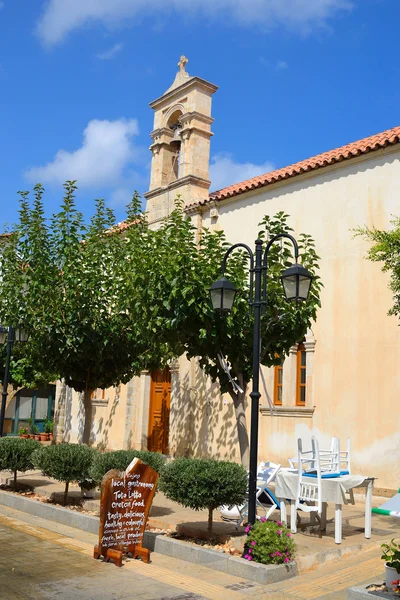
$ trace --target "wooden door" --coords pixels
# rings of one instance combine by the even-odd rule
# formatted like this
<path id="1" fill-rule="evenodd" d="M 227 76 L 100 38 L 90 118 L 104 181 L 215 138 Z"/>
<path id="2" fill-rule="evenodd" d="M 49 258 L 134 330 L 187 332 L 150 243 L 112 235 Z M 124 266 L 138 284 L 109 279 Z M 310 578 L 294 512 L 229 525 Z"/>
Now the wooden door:
<path id="1" fill-rule="evenodd" d="M 170 405 L 171 383 L 171 373 L 167 367 L 163 370 L 153 371 L 151 375 L 150 405 L 149 412 L 148 443 L 148 450 L 165 454 L 168 454 L 169 421 Z"/>

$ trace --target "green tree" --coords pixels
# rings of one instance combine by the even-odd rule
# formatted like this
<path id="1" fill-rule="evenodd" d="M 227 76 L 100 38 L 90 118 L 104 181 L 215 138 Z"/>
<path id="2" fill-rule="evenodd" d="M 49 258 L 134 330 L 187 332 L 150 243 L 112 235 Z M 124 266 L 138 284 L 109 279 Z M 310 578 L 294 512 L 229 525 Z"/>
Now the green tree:
<path id="1" fill-rule="evenodd" d="M 12 472 L 14 477 L 14 482 L 13 486 L 15 491 L 17 488 L 17 473 L 33 469 L 34 465 L 32 460 L 33 454 L 40 447 L 40 443 L 35 440 L 11 437 L 0 438 L 0 470 L 8 470 Z"/>
<path id="2" fill-rule="evenodd" d="M 129 297 L 134 297 L 134 291 L 145 291 L 142 299 L 146 329 L 153 333 L 153 342 L 164 349 L 163 355 L 168 357 L 186 354 L 188 358 L 199 357 L 200 365 L 213 381 L 218 381 L 223 392 L 229 392 L 234 404 L 242 462 L 247 468 L 249 456 L 249 444 L 245 412 L 248 388 L 252 375 L 253 341 L 253 318 L 249 310 L 248 257 L 241 251 L 236 252 L 228 259 L 227 276 L 239 289 L 231 314 L 220 315 L 213 312 L 209 299 L 209 287 L 221 274 L 221 263 L 228 244 L 223 232 L 204 230 L 199 234 L 183 211 L 182 202 L 178 201 L 175 209 L 158 230 L 151 232 L 151 242 L 147 252 L 139 254 L 146 264 L 134 269 L 133 277 L 128 277 Z M 299 234 L 298 239 L 302 264 L 314 275 L 308 303 L 288 303 L 285 299 L 279 277 L 284 269 L 294 262 L 291 243 L 284 240 L 272 246 L 268 260 L 267 308 L 262 318 L 262 342 L 261 363 L 266 366 L 279 364 L 292 345 L 302 340 L 317 313 L 321 283 L 317 275 L 318 259 L 312 238 L 305 234 Z M 279 233 L 292 231 L 286 213 L 280 212 L 272 217 L 266 216 L 260 224 L 259 237 L 266 240 Z M 231 375 L 244 392 L 236 394 L 218 359 L 219 352 L 228 359 Z"/>
<path id="3" fill-rule="evenodd" d="M 97 200 L 95 213 L 88 226 L 84 223 L 82 215 L 75 207 L 76 182 L 70 181 L 65 183 L 65 195 L 59 212 L 48 222 L 45 217 L 42 198 L 43 186 L 35 185 L 33 203 L 30 207 L 28 191 L 21 193 L 20 219 L 12 235 L 0 247 L 2 275 L 0 282 L 0 321 L 22 326 L 29 334 L 28 342 L 15 348 L 12 376 L 16 384 L 33 386 L 44 379 L 63 378 L 67 385 L 82 393 L 84 413 L 83 443 L 89 443 L 92 420 L 92 392 L 97 388 L 106 388 L 129 380 L 143 368 L 157 366 L 160 359 L 148 351 L 148 347 L 156 349 L 137 326 L 142 318 L 142 306 L 136 302 L 127 302 L 126 278 L 125 273 L 135 265 L 134 257 L 143 250 L 141 236 L 146 239 L 147 224 L 140 212 L 140 201 L 136 194 L 128 208 L 126 228 L 134 223 L 128 239 L 124 238 L 112 212 L 101 199 Z"/>
<path id="4" fill-rule="evenodd" d="M 208 509 L 208 533 L 211 538 L 213 515 L 213 511 L 221 505 L 232 504 L 243 504 L 248 484 L 247 473 L 243 466 L 233 462 L 208 459 L 178 458 L 166 465 L 162 472 L 160 480 L 160 489 L 170 499 L 194 510 Z"/>
<path id="5" fill-rule="evenodd" d="M 90 479 L 90 470 L 97 451 L 85 445 L 73 444 L 66 443 L 48 446 L 43 446 L 36 450 L 32 458 L 33 462 L 37 468 L 41 470 L 44 475 L 65 483 L 64 496 L 64 505 L 66 505 L 68 500 L 68 492 L 70 481 L 82 482 Z"/>
<path id="6" fill-rule="evenodd" d="M 388 312 L 389 315 L 400 316 L 400 218 L 396 217 L 391 221 L 393 228 L 387 231 L 375 228 L 361 227 L 355 230 L 355 235 L 360 236 L 373 244 L 367 252 L 367 258 L 372 261 L 382 263 L 382 271 L 390 274 L 389 287 L 393 294 L 393 306 Z"/>

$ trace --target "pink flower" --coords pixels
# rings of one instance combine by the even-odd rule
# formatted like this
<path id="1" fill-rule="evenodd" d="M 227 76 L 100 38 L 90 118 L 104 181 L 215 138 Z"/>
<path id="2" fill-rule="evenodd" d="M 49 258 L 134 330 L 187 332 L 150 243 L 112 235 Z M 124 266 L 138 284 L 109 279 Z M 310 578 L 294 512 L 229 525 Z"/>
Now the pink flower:
<path id="1" fill-rule="evenodd" d="M 277 556 L 282 556 L 282 554 L 278 551 L 276 551 L 275 554 Z"/>
<path id="2" fill-rule="evenodd" d="M 291 533 L 289 533 L 288 532 L 287 537 L 291 537 Z"/>
<path id="3" fill-rule="evenodd" d="M 290 559 L 286 557 L 284 562 L 286 563 L 290 562 Z"/>
<path id="4" fill-rule="evenodd" d="M 254 546 L 256 545 L 256 541 L 252 541 L 251 543 L 253 547 Z"/>
<path id="5" fill-rule="evenodd" d="M 263 523 L 267 521 L 268 520 L 264 517 L 262 517 L 261 519 L 261 523 L 262 521 Z"/>
<path id="6" fill-rule="evenodd" d="M 249 555 L 247 554 L 243 556 L 245 557 L 243 558 L 248 559 L 249 557 Z"/>
<path id="7" fill-rule="evenodd" d="M 277 530 L 277 535 L 281 535 L 282 533 L 282 531 L 281 530 Z"/>
<path id="8" fill-rule="evenodd" d="M 279 521 L 277 522 L 278 526 L 282 526 L 282 522 Z"/>
<path id="9" fill-rule="evenodd" d="M 250 526 L 248 526 L 245 528 L 245 532 L 248 534 L 250 531 Z"/>
<path id="10" fill-rule="evenodd" d="M 248 550 L 249 555 L 250 554 L 252 553 L 252 549 L 250 547 Z"/>
<path id="11" fill-rule="evenodd" d="M 247 560 L 251 561 L 252 559 L 252 557 L 250 556 L 248 556 Z"/>

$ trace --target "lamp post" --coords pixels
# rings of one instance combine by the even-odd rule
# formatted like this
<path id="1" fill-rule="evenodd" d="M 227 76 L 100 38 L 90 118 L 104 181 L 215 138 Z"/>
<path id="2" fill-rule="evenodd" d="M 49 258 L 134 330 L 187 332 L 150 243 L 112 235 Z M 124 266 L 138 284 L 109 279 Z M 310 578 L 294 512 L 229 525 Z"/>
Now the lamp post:
<path id="1" fill-rule="evenodd" d="M 214 310 L 227 313 L 232 308 L 236 291 L 236 286 L 225 277 L 226 263 L 230 254 L 237 248 L 244 248 L 248 253 L 250 261 L 250 290 L 249 305 L 253 308 L 254 314 L 253 337 L 253 364 L 251 402 L 250 460 L 249 469 L 249 489 L 248 520 L 250 524 L 254 524 L 256 519 L 256 495 L 259 415 L 259 400 L 261 396 L 259 389 L 260 356 L 261 344 L 261 308 L 265 309 L 267 302 L 267 286 L 268 254 L 271 247 L 278 239 L 288 238 L 293 243 L 295 258 L 295 264 L 288 268 L 282 273 L 281 278 L 285 295 L 288 301 L 307 301 L 312 280 L 312 276 L 302 265 L 298 264 L 299 251 L 297 242 L 290 234 L 280 233 L 269 239 L 263 255 L 263 242 L 260 238 L 255 241 L 255 253 L 245 244 L 241 243 L 235 244 L 227 250 L 222 263 L 222 278 L 213 283 L 209 291 Z"/>
<path id="2" fill-rule="evenodd" d="M 4 422 L 5 416 L 7 393 L 9 380 L 10 364 L 13 345 L 15 341 L 26 341 L 27 337 L 25 332 L 21 329 L 16 329 L 12 326 L 6 327 L 0 324 L 0 344 L 3 344 L 7 339 L 7 354 L 2 387 L 2 397 L 0 411 L 0 437 L 3 437 Z"/>

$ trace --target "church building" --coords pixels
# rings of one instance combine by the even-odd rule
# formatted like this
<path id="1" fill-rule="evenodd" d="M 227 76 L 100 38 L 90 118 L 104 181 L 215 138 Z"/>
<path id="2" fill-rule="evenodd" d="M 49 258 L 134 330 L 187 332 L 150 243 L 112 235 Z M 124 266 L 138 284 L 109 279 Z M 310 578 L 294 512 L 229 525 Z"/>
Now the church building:
<path id="1" fill-rule="evenodd" d="M 350 438 L 352 471 L 378 478 L 375 486 L 396 491 L 400 484 L 400 433 L 398 425 L 400 378 L 400 337 L 397 317 L 386 315 L 392 303 L 388 274 L 382 273 L 380 266 L 365 259 L 369 244 L 359 237 L 354 237 L 354 229 L 361 226 L 389 229 L 392 217 L 400 213 L 400 126 L 273 171 L 210 193 L 209 166 L 212 131 L 212 99 L 217 86 L 186 71 L 187 58 L 182 57 L 176 77 L 170 88 L 150 104 L 154 112 L 154 126 L 151 136 L 152 163 L 149 190 L 145 195 L 149 221 L 154 228 L 171 212 L 178 193 L 184 199 L 187 214 L 196 226 L 224 230 L 230 243 L 244 242 L 253 248 L 261 219 L 281 211 L 287 213 L 295 236 L 302 232 L 313 236 L 320 259 L 320 275 L 324 285 L 317 319 L 303 341 L 292 347 L 283 364 L 263 371 L 265 385 L 261 386 L 258 459 L 276 461 L 287 467 L 289 458 L 296 455 L 298 436 L 307 446 L 312 435 L 316 435 L 322 447 L 329 447 L 333 436 L 339 437 L 343 447 Z M 240 460 L 234 408 L 229 395 L 221 395 L 217 384 L 211 384 L 195 361 L 182 357 L 163 371 L 145 372 L 127 384 L 95 392 L 93 400 L 94 407 L 93 440 L 102 449 L 136 448 L 154 450 L 173 456 L 180 455 Z M 80 395 L 59 383 L 57 388 L 55 412 L 57 441 L 78 441 L 82 429 Z"/>

